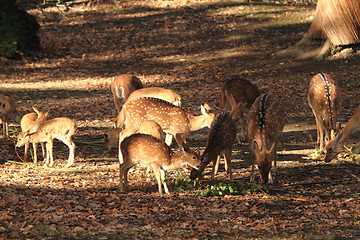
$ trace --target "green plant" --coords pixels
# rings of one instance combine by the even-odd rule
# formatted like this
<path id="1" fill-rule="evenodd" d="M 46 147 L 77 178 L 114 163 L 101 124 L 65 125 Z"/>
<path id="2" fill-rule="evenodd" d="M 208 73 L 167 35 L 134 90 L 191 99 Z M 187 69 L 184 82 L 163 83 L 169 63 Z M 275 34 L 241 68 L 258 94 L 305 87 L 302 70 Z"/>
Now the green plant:
<path id="1" fill-rule="evenodd" d="M 351 160 L 355 162 L 358 162 L 360 159 L 360 147 L 356 146 L 357 147 L 347 147 L 345 146 L 346 151 L 347 151 L 345 155 L 344 156 L 345 159 Z"/>

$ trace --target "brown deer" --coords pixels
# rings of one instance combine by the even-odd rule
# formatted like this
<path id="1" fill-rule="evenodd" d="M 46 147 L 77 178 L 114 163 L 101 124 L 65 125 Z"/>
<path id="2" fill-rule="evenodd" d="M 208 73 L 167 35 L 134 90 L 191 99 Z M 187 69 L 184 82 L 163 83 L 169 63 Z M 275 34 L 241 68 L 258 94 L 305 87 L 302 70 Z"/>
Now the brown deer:
<path id="1" fill-rule="evenodd" d="M 261 177 L 261 178 L 264 183 L 273 183 L 272 175 L 271 174 L 272 162 L 274 162 L 274 167 L 276 172 L 276 150 L 282 136 L 283 128 L 286 122 L 285 115 L 285 107 L 278 97 L 273 94 L 263 94 L 256 99 L 248 114 L 247 123 L 247 132 L 249 140 L 250 151 L 252 162 L 252 170 L 251 181 L 255 181 L 255 175 L 254 170 L 256 161 Z"/>
<path id="2" fill-rule="evenodd" d="M 214 118 L 214 113 L 210 113 L 210 107 L 206 104 L 202 105 L 201 108 L 202 115 L 198 116 L 192 116 L 179 107 L 165 101 L 153 98 L 139 98 L 126 103 L 122 109 L 123 115 L 118 114 L 117 122 L 119 127 L 121 128 L 125 125 L 126 126 L 125 130 L 120 133 L 119 145 L 123 139 L 138 131 L 142 123 L 146 120 L 154 120 L 161 126 L 164 132 L 173 135 L 180 148 L 183 148 L 187 136 L 191 131 L 195 131 L 205 127 L 209 127 Z M 119 150 L 119 159 L 122 164 L 121 152 Z"/>
<path id="3" fill-rule="evenodd" d="M 42 112 L 37 109 L 33 107 L 34 112 L 33 113 L 29 113 L 23 116 L 20 122 L 20 125 L 23 133 L 29 134 L 33 133 L 37 131 L 41 123 L 43 123 L 47 118 L 49 112 Z M 33 142 L 34 161 L 34 164 L 37 164 L 37 143 Z M 28 161 L 27 160 L 27 154 L 30 143 L 26 143 L 25 145 L 24 162 Z M 44 144 L 45 143 L 41 142 L 43 157 L 45 157 Z"/>
<path id="4" fill-rule="evenodd" d="M 174 153 L 165 143 L 154 137 L 149 135 L 137 133 L 125 138 L 121 143 L 120 147 L 123 157 L 123 163 L 120 163 L 120 191 L 124 193 L 124 185 L 126 189 L 128 185 L 127 173 L 131 167 L 137 164 L 144 167 L 151 166 L 153 170 L 158 183 L 158 187 L 160 196 L 163 197 L 161 182 L 163 182 L 165 193 L 169 193 L 165 180 L 165 171 L 172 170 L 188 165 L 195 168 L 200 164 L 200 159 L 194 152 L 188 149 L 183 150 L 179 153 Z M 123 186 L 123 179 L 125 181 Z"/>
<path id="5" fill-rule="evenodd" d="M 247 114 L 255 100 L 260 94 L 258 87 L 247 80 L 240 78 L 236 77 L 229 80 L 222 86 L 220 96 L 220 111 L 230 111 L 230 114 L 233 119 L 239 119 L 240 123 L 240 138 L 243 143 L 245 140 L 245 115 Z"/>
<path id="6" fill-rule="evenodd" d="M 207 142 L 207 146 L 201 158 L 201 164 L 198 170 L 193 170 L 191 173 L 190 178 L 194 179 L 198 177 L 204 170 L 207 165 L 211 162 L 213 162 L 212 179 L 217 174 L 221 156 L 223 156 L 225 160 L 225 168 L 228 173 L 230 177 L 230 181 L 232 181 L 232 170 L 231 165 L 232 153 L 233 145 L 236 139 L 236 127 L 235 123 L 228 112 L 221 112 L 215 116 L 210 128 Z"/>
<path id="7" fill-rule="evenodd" d="M 323 152 L 326 144 L 332 139 L 333 139 L 339 130 L 340 126 L 340 123 L 337 123 L 337 117 L 341 109 L 341 100 L 340 91 L 336 83 L 328 74 L 324 73 L 319 73 L 312 78 L 310 82 L 309 90 L 308 95 L 308 102 L 312 110 L 315 117 L 317 129 L 317 142 L 320 146 L 320 152 Z"/>
<path id="8" fill-rule="evenodd" d="M 19 133 L 16 147 L 20 147 L 26 144 L 31 142 L 33 143 L 46 142 L 46 159 L 45 166 L 53 167 L 53 155 L 52 151 L 53 147 L 53 141 L 55 138 L 61 141 L 69 147 L 69 156 L 67 165 L 64 167 L 70 167 L 74 162 L 75 149 L 75 145 L 71 138 L 76 130 L 76 126 L 75 122 L 68 118 L 63 117 L 59 118 L 56 118 L 43 122 L 35 133 L 28 134 L 25 132 Z"/>
<path id="9" fill-rule="evenodd" d="M 118 111 L 119 113 L 121 109 L 126 100 L 132 92 L 138 89 L 143 88 L 143 85 L 139 78 L 131 74 L 121 74 L 123 75 L 115 76 L 113 81 L 111 85 L 111 91 L 113 95 L 113 100 Z"/>
<path id="10" fill-rule="evenodd" d="M 328 142 L 325 149 L 326 156 L 325 157 L 325 162 L 329 162 L 337 156 L 340 152 L 342 148 L 345 144 L 347 138 L 354 133 L 360 130 L 360 106 L 359 106 L 354 114 L 346 124 L 344 128 L 339 132 L 337 136 Z"/>
<path id="11" fill-rule="evenodd" d="M 10 97 L 0 94 L 0 123 L 2 123 L 2 127 L 3 135 L 7 137 L 9 136 L 9 126 L 8 128 L 9 121 L 11 118 L 15 118 L 16 121 L 18 117 L 18 114 L 16 110 L 16 106 L 15 103 Z"/>
<path id="12" fill-rule="evenodd" d="M 151 135 L 163 141 L 165 140 L 165 134 L 162 129 L 160 125 L 156 122 L 152 120 L 147 120 L 142 123 L 140 127 L 139 132 L 140 133 Z M 112 129 L 107 131 L 105 135 L 105 146 L 109 149 L 117 143 L 119 139 L 119 135 L 122 129 L 118 128 L 114 128 Z"/>

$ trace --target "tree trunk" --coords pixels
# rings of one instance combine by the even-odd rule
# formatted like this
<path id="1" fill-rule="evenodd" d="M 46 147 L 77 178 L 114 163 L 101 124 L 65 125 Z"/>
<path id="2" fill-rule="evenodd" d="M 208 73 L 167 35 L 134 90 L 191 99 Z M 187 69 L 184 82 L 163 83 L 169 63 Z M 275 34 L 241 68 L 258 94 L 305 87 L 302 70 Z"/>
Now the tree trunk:
<path id="1" fill-rule="evenodd" d="M 311 39 L 323 39 L 328 38 L 332 44 L 336 46 L 341 45 L 348 45 L 360 43 L 360 0 L 319 0 L 317 6 L 314 18 L 312 23 L 308 31 L 304 36 Z"/>
<path id="2" fill-rule="evenodd" d="M 322 58 L 325 56 L 330 56 L 346 48 L 350 49 L 350 53 L 359 46 L 360 42 L 360 0 L 318 0 L 318 1 L 314 17 L 310 27 L 302 40 L 292 47 L 283 51 L 282 54 L 289 55 L 295 55 L 299 58 L 307 58 L 311 57 Z"/>

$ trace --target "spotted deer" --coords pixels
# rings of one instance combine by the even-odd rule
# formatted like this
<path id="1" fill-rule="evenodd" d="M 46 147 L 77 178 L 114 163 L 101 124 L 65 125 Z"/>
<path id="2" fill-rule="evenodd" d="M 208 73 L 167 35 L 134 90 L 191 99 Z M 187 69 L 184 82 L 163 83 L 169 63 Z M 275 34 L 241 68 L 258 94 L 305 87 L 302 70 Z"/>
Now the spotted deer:
<path id="1" fill-rule="evenodd" d="M 43 123 L 47 118 L 49 112 L 42 112 L 37 109 L 33 107 L 34 112 L 30 113 L 27 114 L 23 116 L 20 122 L 20 125 L 23 133 L 29 134 L 33 133 L 37 131 L 41 123 Z M 37 143 L 33 142 L 34 161 L 33 159 L 34 164 L 37 164 Z M 26 143 L 25 146 L 25 150 L 24 157 L 23 161 L 26 162 L 27 160 L 27 156 L 28 150 L 30 143 Z M 45 157 L 44 143 L 42 141 L 41 144 L 43 157 Z"/>
<path id="2" fill-rule="evenodd" d="M 127 102 L 126 102 L 122 110 L 125 113 L 122 115 L 118 114 L 117 122 L 119 127 L 126 126 L 125 130 L 120 133 L 119 140 L 119 145 L 123 139 L 138 131 L 142 123 L 146 120 L 154 120 L 160 125 L 165 133 L 173 135 L 180 148 L 183 148 L 186 141 L 186 137 L 191 131 L 195 131 L 205 127 L 210 127 L 215 115 L 210 112 L 210 107 L 206 104 L 202 105 L 201 108 L 202 115 L 198 116 L 193 116 L 187 113 L 181 108 L 163 100 L 152 98 L 140 98 Z M 119 150 L 119 159 L 122 164 L 121 152 Z"/>
<path id="3" fill-rule="evenodd" d="M 258 87 L 247 80 L 240 78 L 236 77 L 229 80 L 222 86 L 220 94 L 220 111 L 230 111 L 230 114 L 233 119 L 239 119 L 240 125 L 240 139 L 243 143 L 245 140 L 245 127 L 246 127 L 245 123 L 246 115 L 250 109 L 255 100 L 260 94 Z"/>
<path id="4" fill-rule="evenodd" d="M 2 127 L 3 135 L 7 137 L 9 136 L 9 126 L 8 128 L 9 121 L 11 118 L 15 118 L 17 121 L 18 114 L 16 110 L 16 106 L 15 103 L 10 97 L 0 94 L 0 123 L 2 123 Z"/>
<path id="5" fill-rule="evenodd" d="M 75 122 L 68 118 L 62 117 L 45 121 L 41 124 L 36 132 L 29 134 L 25 132 L 20 133 L 18 136 L 16 147 L 20 147 L 28 143 L 33 143 L 46 142 L 46 159 L 45 166 L 53 167 L 53 140 L 57 139 L 61 141 L 68 146 L 69 150 L 69 156 L 67 165 L 64 167 L 70 167 L 74 162 L 75 149 L 75 145 L 71 138 L 76 130 L 76 126 Z"/>
<path id="6" fill-rule="evenodd" d="M 198 177 L 204 170 L 209 163 L 213 161 L 212 180 L 216 174 L 217 174 L 221 156 L 223 156 L 225 160 L 225 169 L 228 173 L 231 181 L 232 181 L 232 170 L 231 165 L 232 153 L 233 145 L 236 139 L 236 127 L 235 123 L 228 112 L 222 112 L 216 115 L 212 123 L 209 131 L 206 149 L 202 155 L 201 160 L 201 164 L 198 170 L 192 170 L 190 178 L 194 179 Z"/>
<path id="7" fill-rule="evenodd" d="M 156 122 L 152 120 L 147 120 L 142 123 L 138 132 L 141 133 L 151 135 L 157 138 L 162 141 L 165 141 L 165 134 L 162 129 L 160 125 Z M 109 149 L 117 143 L 119 139 L 119 135 L 122 129 L 118 128 L 114 128 L 112 129 L 107 131 L 105 135 L 105 146 Z"/>
<path id="8" fill-rule="evenodd" d="M 249 140 L 250 152 L 252 163 L 252 170 L 251 181 L 255 181 L 255 172 L 254 174 L 255 163 L 257 163 L 261 178 L 264 183 L 273 183 L 272 175 L 271 174 L 272 162 L 274 162 L 274 167 L 276 172 L 276 150 L 282 136 L 282 132 L 286 121 L 285 118 L 285 108 L 283 104 L 275 94 L 262 94 L 255 101 L 249 112 L 247 120 L 247 132 Z"/>
<path id="9" fill-rule="evenodd" d="M 138 89 L 143 88 L 143 85 L 140 79 L 135 76 L 131 74 L 121 74 L 123 75 L 115 76 L 113 81 L 111 85 L 111 90 L 113 97 L 114 103 L 119 113 L 121 109 L 126 100 L 132 92 Z"/>
<path id="10" fill-rule="evenodd" d="M 165 180 L 165 171 L 172 170 L 188 165 L 195 169 L 200 164 L 200 160 L 196 153 L 186 148 L 179 153 L 175 153 L 163 142 L 153 136 L 137 133 L 126 138 L 121 142 L 120 149 L 123 156 L 123 163 L 120 163 L 120 191 L 124 193 L 124 185 L 126 189 L 128 185 L 127 173 L 131 167 L 137 164 L 144 167 L 151 166 L 157 180 L 159 193 L 162 198 L 163 194 L 161 182 L 163 182 L 165 193 L 169 193 Z"/>
<path id="11" fill-rule="evenodd" d="M 346 139 L 354 133 L 360 130 L 360 106 L 359 106 L 354 114 L 346 124 L 344 128 L 337 134 L 337 136 L 328 142 L 325 148 L 325 152 L 326 154 L 325 158 L 325 162 L 329 162 L 337 156 L 340 152 L 343 146 L 345 145 Z"/>
<path id="12" fill-rule="evenodd" d="M 319 73 L 312 78 L 310 82 L 309 90 L 308 95 L 308 102 L 312 110 L 315 117 L 317 129 L 317 142 L 320 146 L 320 151 L 323 152 L 326 144 L 332 139 L 333 139 L 339 130 L 340 126 L 340 123 L 337 123 L 337 117 L 340 112 L 341 108 L 341 100 L 340 91 L 336 83 L 328 74 L 324 73 Z"/>

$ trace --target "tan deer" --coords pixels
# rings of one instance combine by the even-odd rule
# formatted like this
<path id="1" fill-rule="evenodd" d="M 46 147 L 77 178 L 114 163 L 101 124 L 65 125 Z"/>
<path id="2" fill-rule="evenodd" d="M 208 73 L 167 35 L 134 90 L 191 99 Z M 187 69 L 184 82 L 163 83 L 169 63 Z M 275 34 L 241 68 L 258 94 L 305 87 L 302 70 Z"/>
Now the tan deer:
<path id="1" fill-rule="evenodd" d="M 210 113 L 210 107 L 206 104 L 202 105 L 201 108 L 202 115 L 198 116 L 192 116 L 179 107 L 165 101 L 153 98 L 140 98 L 127 102 L 126 102 L 122 110 L 125 113 L 122 115 L 118 114 L 117 124 L 118 122 L 120 128 L 125 125 L 126 126 L 125 130 L 120 133 L 119 145 L 123 139 L 138 131 L 142 123 L 146 120 L 154 120 L 160 125 L 165 133 L 173 135 L 180 148 L 183 148 L 186 141 L 186 137 L 191 131 L 195 131 L 205 127 L 209 127 L 214 118 L 214 113 Z M 122 162 L 121 153 L 119 150 L 119 158 L 121 164 Z"/>
<path id="2" fill-rule="evenodd" d="M 18 114 L 16 110 L 16 106 L 15 103 L 10 97 L 0 94 L 0 123 L 2 123 L 2 127 L 3 135 L 7 137 L 9 136 L 9 126 L 8 128 L 9 120 L 12 118 L 17 118 L 18 116 Z"/>
<path id="3" fill-rule="evenodd" d="M 198 170 L 193 170 L 191 173 L 190 178 L 194 179 L 198 177 L 204 170 L 209 163 L 213 161 L 212 180 L 216 174 L 217 174 L 221 156 L 223 156 L 225 160 L 225 169 L 228 173 L 231 181 L 233 180 L 232 175 L 231 161 L 232 157 L 232 153 L 233 145 L 236 139 L 236 127 L 235 123 L 228 112 L 221 112 L 215 116 L 210 128 L 207 142 L 207 146 L 201 158 L 201 164 Z"/>
<path id="4" fill-rule="evenodd" d="M 156 122 L 152 120 L 147 120 L 142 123 L 140 127 L 139 132 L 140 133 L 151 135 L 163 141 L 165 140 L 165 134 L 162 129 L 160 125 Z M 118 128 L 113 128 L 109 130 L 108 130 L 105 135 L 105 146 L 109 149 L 117 143 L 119 139 L 119 135 L 122 129 Z"/>
<path id="5" fill-rule="evenodd" d="M 326 146 L 325 151 L 326 155 L 325 158 L 325 162 L 329 162 L 336 157 L 341 150 L 344 145 L 345 145 L 346 139 L 354 133 L 360 130 L 360 106 L 359 106 L 354 114 L 346 124 L 345 126 L 338 134 L 334 139 L 330 140 Z"/>
<path id="6" fill-rule="evenodd" d="M 200 164 L 200 160 L 196 153 L 188 149 L 183 150 L 179 153 L 174 153 L 165 143 L 154 137 L 149 135 L 137 133 L 125 138 L 120 145 L 120 150 L 123 156 L 123 163 L 120 163 L 120 191 L 124 193 L 124 184 L 126 189 L 128 185 L 127 173 L 131 167 L 137 164 L 144 167 L 151 166 L 153 170 L 158 183 L 158 187 L 160 196 L 163 197 L 161 181 L 163 182 L 165 193 L 169 193 L 165 180 L 165 171 L 169 170 L 173 170 L 187 165 L 196 168 Z"/>
<path id="7" fill-rule="evenodd" d="M 64 167 L 70 167 L 74 162 L 75 149 L 75 145 L 71 138 L 76 130 L 76 126 L 75 122 L 68 118 L 60 117 L 61 118 L 56 118 L 43 122 L 39 127 L 37 132 L 29 134 L 23 132 L 18 135 L 18 139 L 16 147 L 20 147 L 28 143 L 33 143 L 46 142 L 46 159 L 45 166 L 53 167 L 53 155 L 52 151 L 53 147 L 53 140 L 57 139 L 61 141 L 69 147 L 69 156 L 67 165 Z"/>
<path id="8" fill-rule="evenodd" d="M 169 89 L 158 87 L 151 87 L 147 88 L 143 88 L 136 90 L 130 94 L 130 95 L 127 99 L 128 102 L 137 98 L 144 97 L 157 98 L 171 103 L 174 105 L 181 107 L 182 102 L 181 101 L 181 97 L 173 91 Z"/>
<path id="9" fill-rule="evenodd" d="M 113 97 L 114 103 L 119 113 L 121 109 L 126 100 L 132 92 L 138 89 L 143 88 L 143 85 L 139 78 L 131 74 L 121 74 L 123 75 L 115 76 L 113 81 L 111 85 L 111 90 Z"/>
<path id="10" fill-rule="evenodd" d="M 273 94 L 263 94 L 256 99 L 248 114 L 247 123 L 247 132 L 249 140 L 250 151 L 252 162 L 252 170 L 251 181 L 255 181 L 255 172 L 254 174 L 255 163 L 257 163 L 261 178 L 264 183 L 273 183 L 272 174 L 271 175 L 272 162 L 274 162 L 274 167 L 276 172 L 276 150 L 282 136 L 283 128 L 286 122 L 285 115 L 285 107 L 278 97 Z"/>
<path id="11" fill-rule="evenodd" d="M 231 117 L 234 119 L 238 118 L 240 123 L 240 138 L 242 142 L 245 142 L 245 115 L 247 114 L 255 100 L 260 94 L 258 87 L 247 80 L 240 78 L 236 77 L 229 80 L 222 86 L 220 96 L 220 111 L 230 111 Z"/>
<path id="12" fill-rule="evenodd" d="M 41 123 L 43 123 L 47 118 L 49 112 L 42 112 L 37 109 L 34 106 L 33 109 L 35 112 L 24 115 L 21 120 L 20 123 L 21 128 L 23 133 L 29 134 L 33 133 L 37 131 Z M 33 143 L 34 161 L 34 164 L 37 164 L 37 143 Z M 25 145 L 24 162 L 28 161 L 27 160 L 27 154 L 30 143 L 26 143 Z M 42 141 L 41 144 L 43 156 L 44 158 L 45 156 L 44 144 Z"/>
<path id="13" fill-rule="evenodd" d="M 328 74 L 324 73 L 319 73 L 312 78 L 310 82 L 309 90 L 308 95 L 308 102 L 312 110 L 315 117 L 317 128 L 317 142 L 320 146 L 320 152 L 323 152 L 326 144 L 332 139 L 333 139 L 339 130 L 340 126 L 340 123 L 337 123 L 337 117 L 340 112 L 341 108 L 341 100 L 340 91 L 336 83 Z"/>

